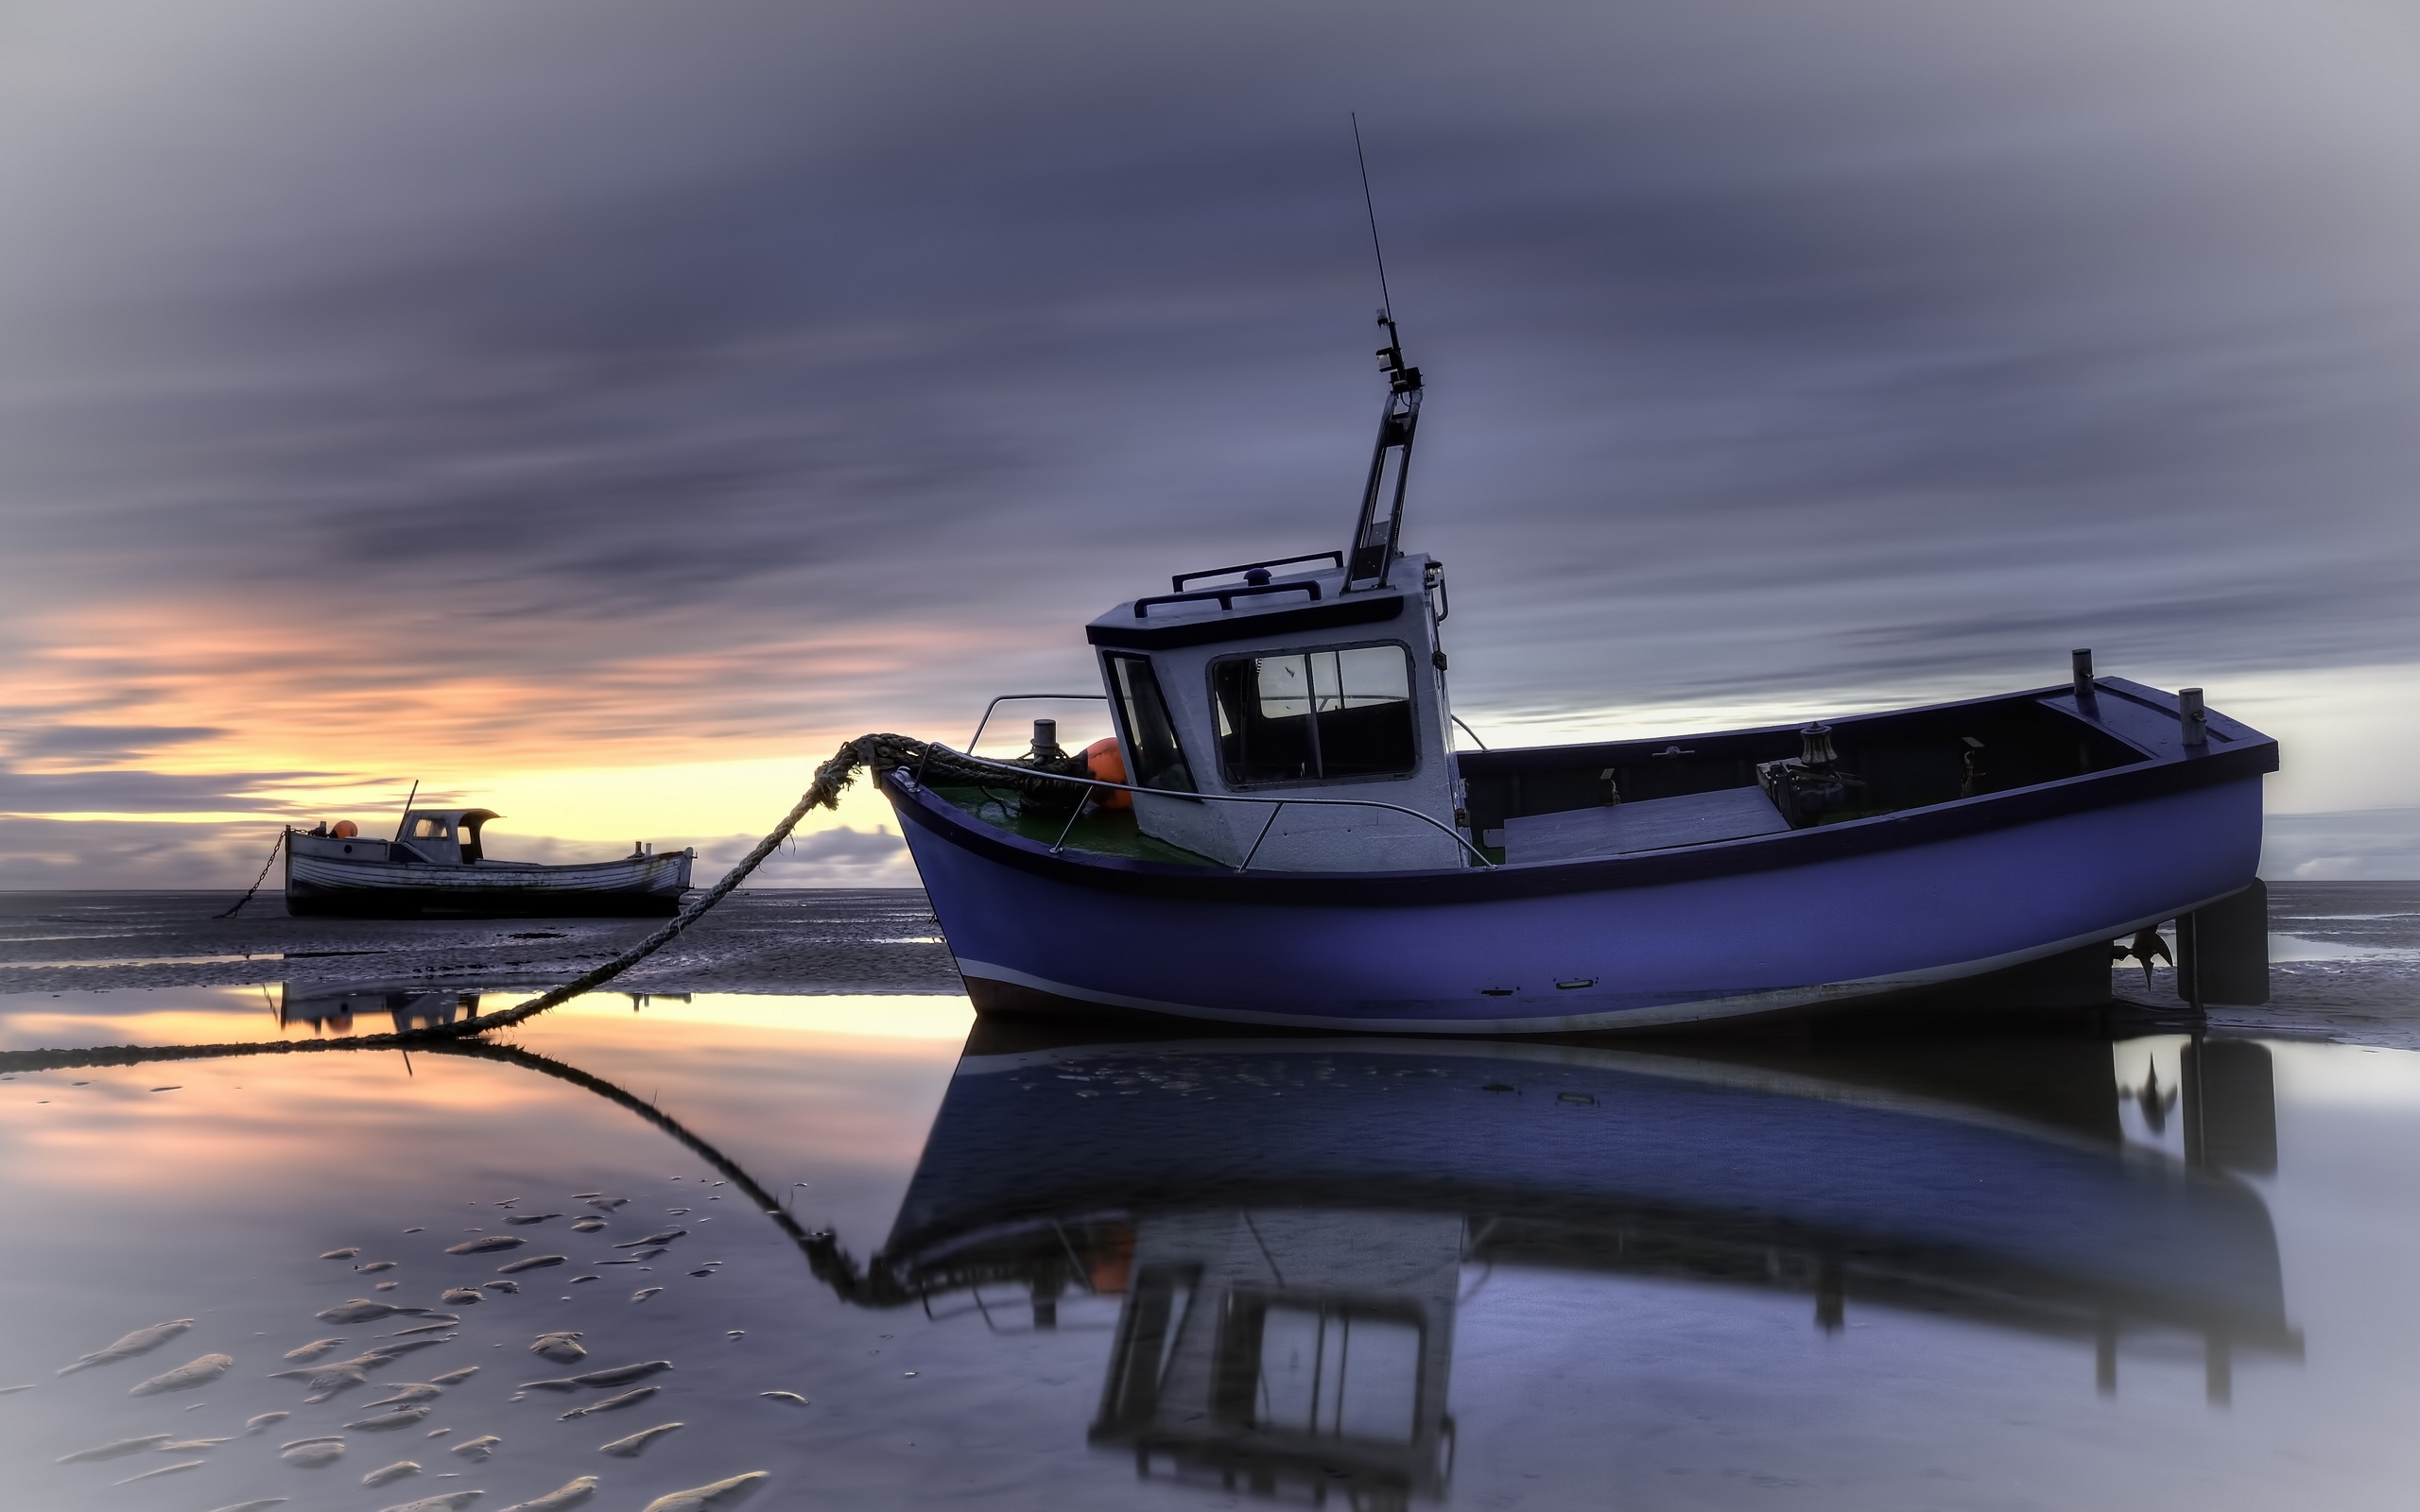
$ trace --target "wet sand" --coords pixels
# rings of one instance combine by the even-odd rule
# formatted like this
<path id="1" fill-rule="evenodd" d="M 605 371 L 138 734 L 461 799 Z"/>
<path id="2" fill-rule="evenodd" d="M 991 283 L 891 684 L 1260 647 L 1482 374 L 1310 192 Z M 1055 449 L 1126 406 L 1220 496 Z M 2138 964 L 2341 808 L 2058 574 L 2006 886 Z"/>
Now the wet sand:
<path id="1" fill-rule="evenodd" d="M 164 892 L 0 892 L 0 995 L 284 984 L 296 988 L 376 982 L 433 988 L 457 984 L 545 987 L 577 975 L 654 930 L 662 919 L 390 920 L 288 918 L 273 893 L 256 898 L 233 919 L 215 919 L 239 893 Z M 635 992 L 846 993 L 957 993 L 963 989 L 923 893 L 914 889 L 737 891 L 669 946 L 613 985 Z"/>
<path id="2" fill-rule="evenodd" d="M 2420 1049 L 2420 882 L 2271 884 L 2270 891 L 2271 1003 L 2258 1006 L 2212 1005 L 2206 1017 L 2212 1029 L 2401 1049 Z M 2129 966 L 2113 976 L 2118 998 L 2170 1014 L 2179 1009 L 2170 970 L 2157 970 L 2147 990 L 2140 970 Z"/>
<path id="3" fill-rule="evenodd" d="M 917 892 L 746 893 L 632 978 L 480 1043 L 0 1072 L 0 1201 L 30 1216 L 0 1264 L 0 1459 L 26 1505 L 184 1512 L 285 1497 L 298 1506 L 395 1507 L 458 1487 L 507 1507 L 596 1476 L 603 1512 L 765 1471 L 759 1507 L 907 1512 L 942 1503 L 1053 1512 L 1220 1512 L 1312 1504 L 1575 1512 L 1605 1506 L 1862 1512 L 2408 1506 L 2408 1363 L 2419 1349 L 2420 1057 L 2375 1047 L 2420 1038 L 2420 885 L 2278 888 L 2278 1004 L 2212 1017 L 2264 1023 L 2262 1040 L 2178 1029 L 2167 973 L 2112 979 L 2166 1019 L 1996 1039 L 1598 1044 L 1201 1035 L 1046 1043 L 978 1031 Z M 0 898 L 0 972 L 54 986 L 0 997 L 0 1044 L 201 1044 L 341 1031 L 270 1014 L 381 977 L 455 993 L 561 979 L 649 922 L 393 923 L 209 918 L 232 895 L 83 893 Z M 319 1367 L 410 1345 L 334 1395 L 286 1374 L 317 1340 Z M 191 1327 L 140 1356 L 60 1376 L 60 1367 L 174 1319 Z M 1218 1380 L 1263 1381 L 1268 1411 L 1239 1422 Z M 423 1421 L 394 1422 L 386 1395 L 439 1389 Z M 566 1362 L 534 1346 L 567 1332 L 587 1353 Z M 224 1358 L 184 1390 L 148 1383 Z"/>

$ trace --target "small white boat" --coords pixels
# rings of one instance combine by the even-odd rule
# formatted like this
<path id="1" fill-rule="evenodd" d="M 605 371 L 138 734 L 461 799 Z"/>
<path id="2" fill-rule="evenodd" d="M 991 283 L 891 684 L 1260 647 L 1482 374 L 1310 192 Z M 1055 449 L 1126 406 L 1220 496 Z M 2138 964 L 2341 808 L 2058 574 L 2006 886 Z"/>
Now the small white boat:
<path id="1" fill-rule="evenodd" d="M 391 841 L 362 836 L 351 821 L 286 833 L 285 899 L 289 914 L 391 918 L 450 917 L 485 918 L 672 915 L 689 885 L 695 850 L 656 852 L 642 841 L 630 856 L 600 863 L 555 865 L 493 859 L 483 854 L 481 833 L 487 821 L 502 816 L 488 809 L 412 809 Z"/>

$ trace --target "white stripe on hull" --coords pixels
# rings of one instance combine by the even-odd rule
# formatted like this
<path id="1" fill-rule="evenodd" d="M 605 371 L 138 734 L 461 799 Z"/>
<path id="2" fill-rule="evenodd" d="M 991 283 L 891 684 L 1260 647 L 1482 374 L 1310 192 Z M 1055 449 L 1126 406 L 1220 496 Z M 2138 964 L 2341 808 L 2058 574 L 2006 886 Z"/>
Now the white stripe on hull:
<path id="1" fill-rule="evenodd" d="M 564 867 L 415 864 L 336 860 L 299 854 L 288 859 L 287 886 L 329 893 L 406 891 L 420 893 L 511 891 L 543 894 L 638 893 L 677 893 L 688 887 L 691 857 L 682 853 Z"/>

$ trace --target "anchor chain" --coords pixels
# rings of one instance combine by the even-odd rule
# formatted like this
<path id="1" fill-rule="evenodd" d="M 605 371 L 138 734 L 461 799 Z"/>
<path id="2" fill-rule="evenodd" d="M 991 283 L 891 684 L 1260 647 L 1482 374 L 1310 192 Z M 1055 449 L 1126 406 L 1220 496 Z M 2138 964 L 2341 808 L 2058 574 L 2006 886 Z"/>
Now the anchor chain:
<path id="1" fill-rule="evenodd" d="M 227 910 L 213 917 L 214 921 L 232 918 L 250 902 L 264 883 L 268 871 L 286 841 L 286 833 L 282 831 L 273 844 L 270 851 L 254 882 L 235 903 Z"/>

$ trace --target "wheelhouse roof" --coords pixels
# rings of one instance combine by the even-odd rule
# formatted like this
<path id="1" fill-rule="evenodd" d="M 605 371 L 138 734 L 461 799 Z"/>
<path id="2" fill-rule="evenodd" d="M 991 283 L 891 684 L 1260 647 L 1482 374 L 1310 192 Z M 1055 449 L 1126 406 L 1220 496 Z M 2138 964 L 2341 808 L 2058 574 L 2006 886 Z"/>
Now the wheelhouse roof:
<path id="1" fill-rule="evenodd" d="M 1347 594 L 1341 571 L 1275 575 L 1264 583 L 1221 583 L 1124 602 L 1086 625 L 1086 640 L 1095 646 L 1146 650 L 1323 632 L 1357 625 L 1384 623 L 1402 616 L 1409 597 L 1402 587 L 1368 588 Z"/>
<path id="2" fill-rule="evenodd" d="M 504 816 L 494 811 L 483 808 L 447 809 L 415 808 L 408 811 L 405 816 L 406 822 L 421 818 L 440 819 L 458 827 L 464 824 L 475 826 Z"/>

